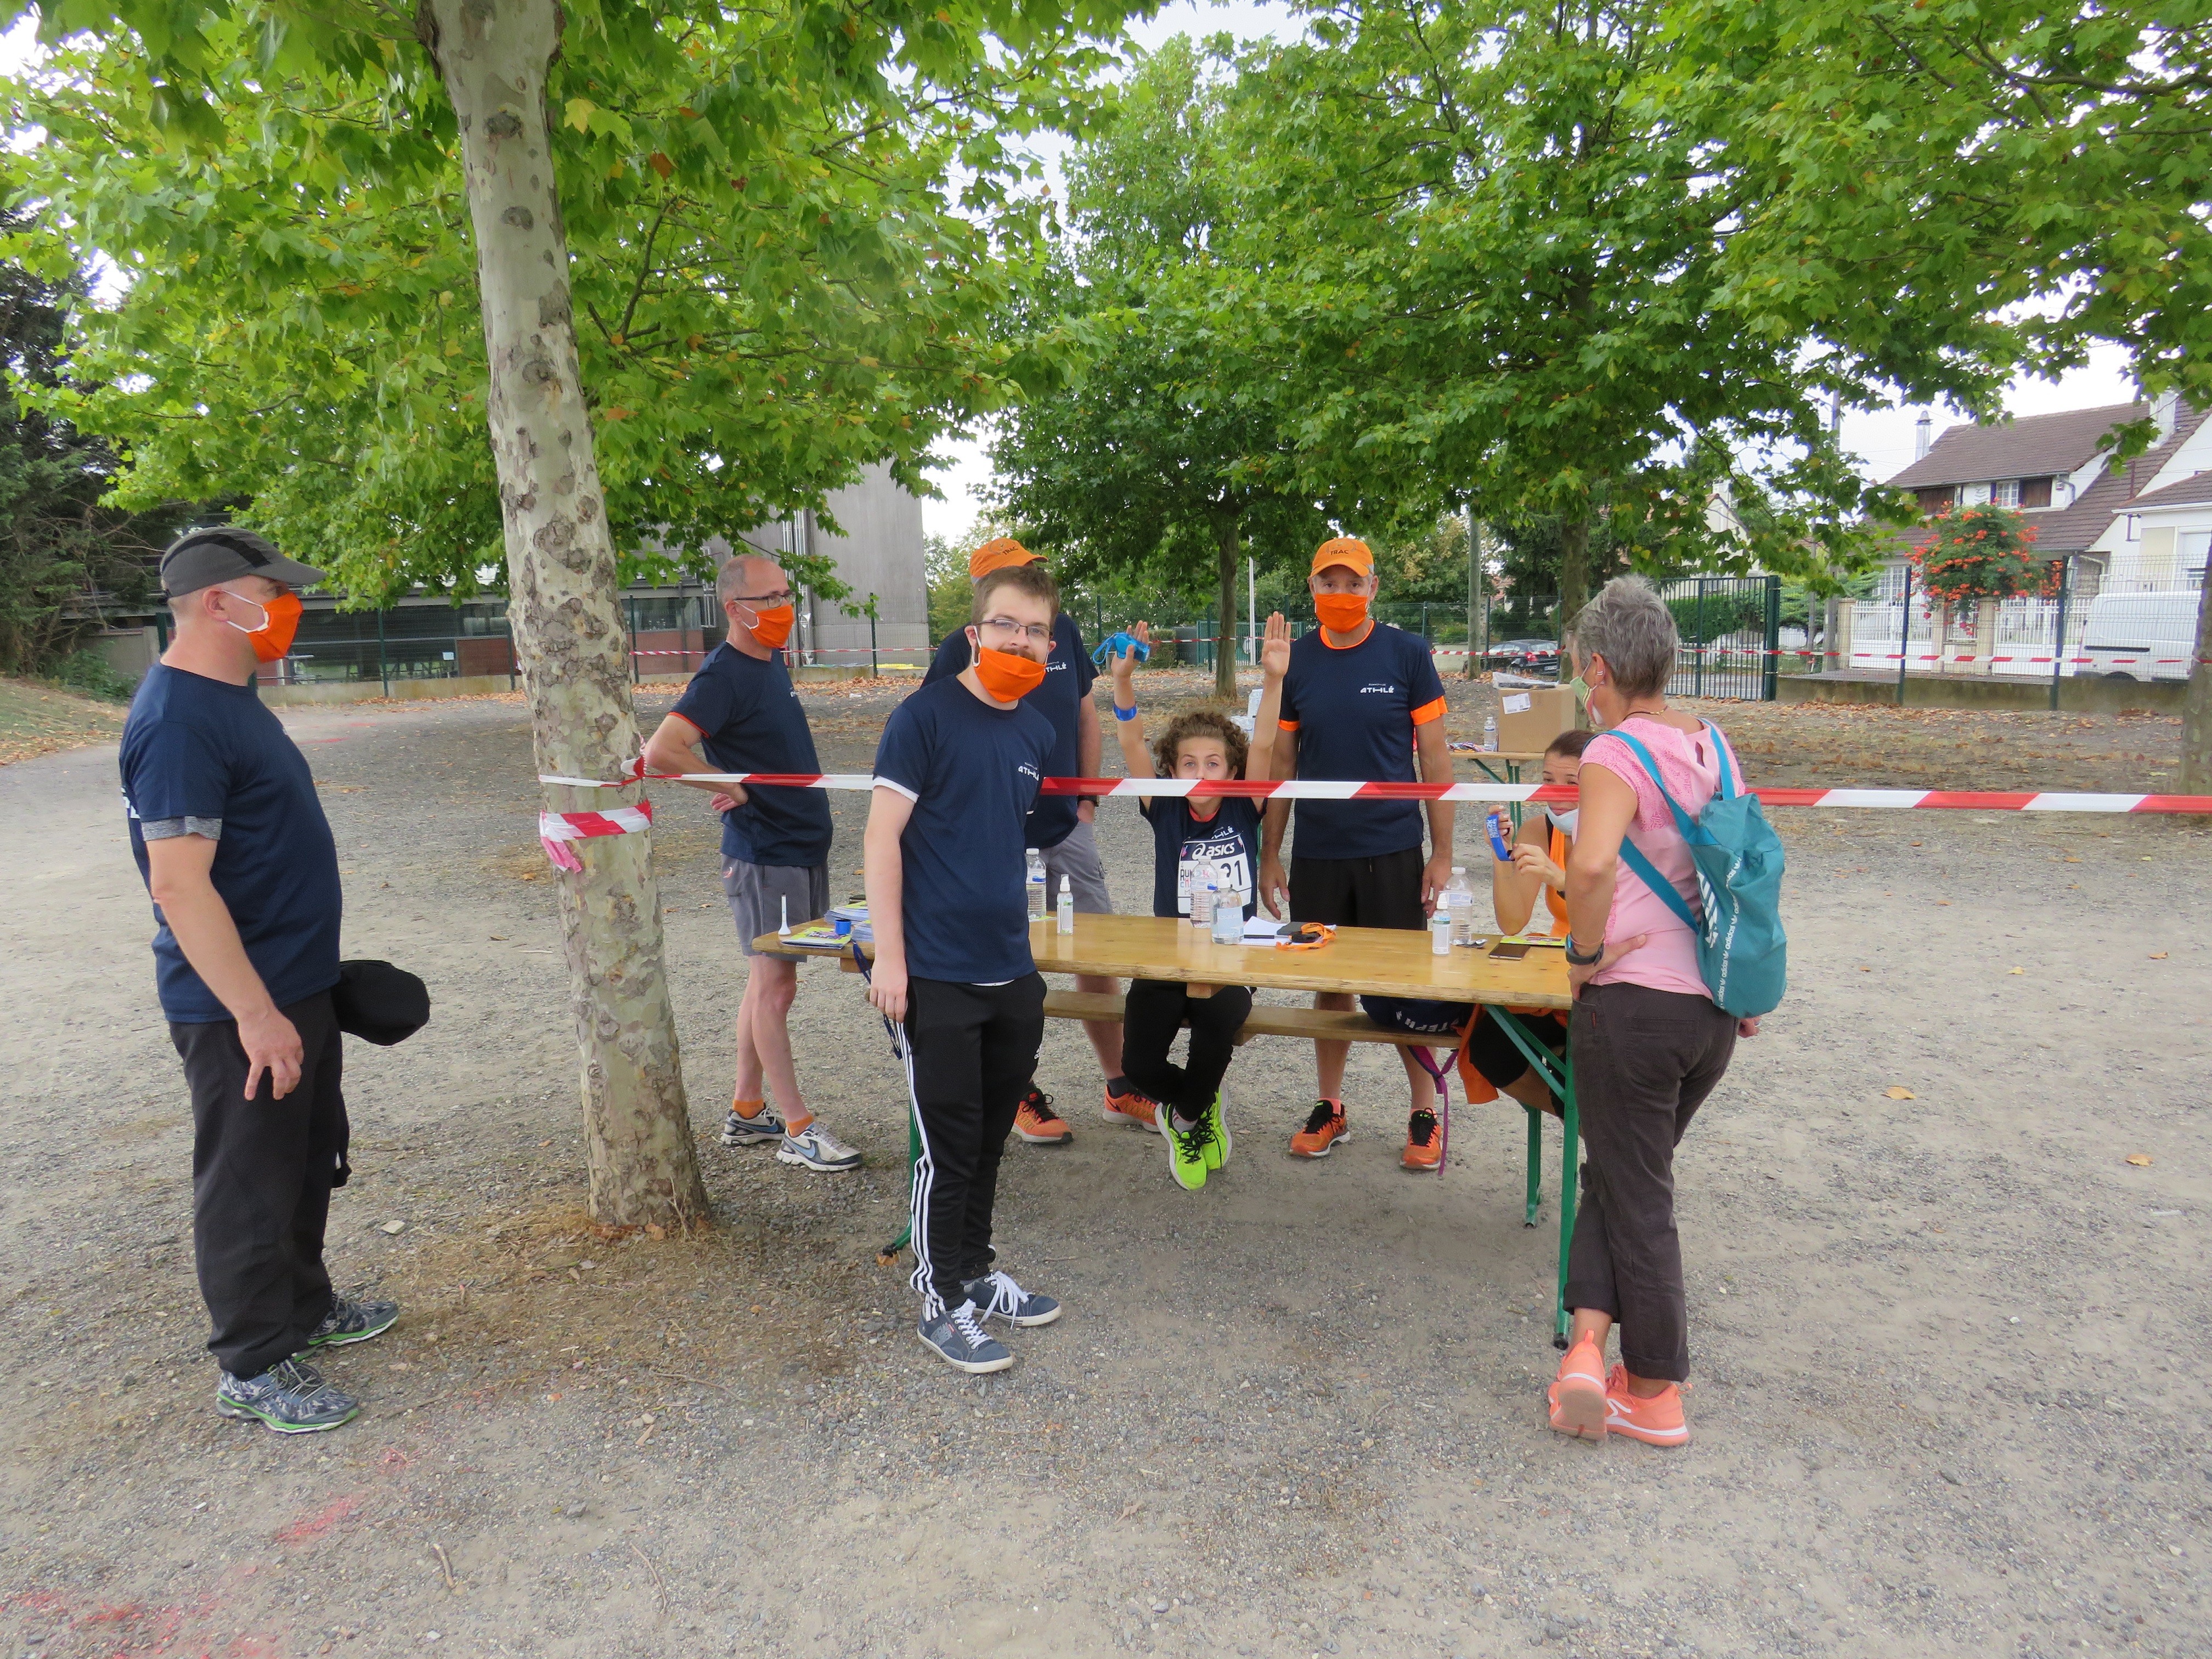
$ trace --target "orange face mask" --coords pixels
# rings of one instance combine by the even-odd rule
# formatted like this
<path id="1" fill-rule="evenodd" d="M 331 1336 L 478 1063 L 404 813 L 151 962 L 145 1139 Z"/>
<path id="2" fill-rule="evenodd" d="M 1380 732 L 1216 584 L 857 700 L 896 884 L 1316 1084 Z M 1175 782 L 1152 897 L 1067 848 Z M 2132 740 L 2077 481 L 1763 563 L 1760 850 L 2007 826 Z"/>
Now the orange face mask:
<path id="1" fill-rule="evenodd" d="M 1316 614 L 1322 628 L 1334 633 L 1346 634 L 1356 631 L 1367 618 L 1369 601 L 1365 595 L 1325 593 L 1315 596 Z"/>
<path id="2" fill-rule="evenodd" d="M 988 694 L 1003 702 L 1017 701 L 1039 687 L 1047 673 L 1046 664 L 1024 657 L 979 646 L 975 665 L 979 681 Z"/>
<path id="3" fill-rule="evenodd" d="M 755 611 L 755 619 L 749 630 L 758 643 L 765 648 L 772 650 L 781 647 L 788 639 L 795 620 L 795 606 L 787 604 L 760 609 Z"/>
<path id="4" fill-rule="evenodd" d="M 234 622 L 228 624 L 248 635 L 257 659 L 265 664 L 283 659 L 294 641 L 304 606 L 297 595 L 288 592 L 263 601 L 222 588 L 227 596 L 259 607 L 264 617 L 258 629 L 245 629 Z"/>

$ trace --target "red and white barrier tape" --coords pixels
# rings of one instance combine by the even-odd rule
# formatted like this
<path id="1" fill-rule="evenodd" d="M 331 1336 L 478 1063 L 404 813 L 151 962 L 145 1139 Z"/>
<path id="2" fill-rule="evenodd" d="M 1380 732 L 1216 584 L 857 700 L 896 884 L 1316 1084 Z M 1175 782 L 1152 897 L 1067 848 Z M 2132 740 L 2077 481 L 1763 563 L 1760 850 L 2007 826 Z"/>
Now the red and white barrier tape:
<path id="1" fill-rule="evenodd" d="M 1573 803 L 1579 793 L 1570 786 L 1480 782 L 1439 783 L 1301 780 L 1281 781 L 1200 781 L 1185 779 L 1054 777 L 1042 780 L 1042 793 L 1053 796 L 1215 798 L 1304 799 L 1444 800 L 1488 803 Z M 1761 787 L 1748 791 L 1767 806 L 2140 813 L 2212 814 L 2212 795 L 2100 793 L 1946 791 Z M 873 775 L 744 773 L 644 775 L 688 782 L 866 791 L 875 787 Z M 638 775 L 613 781 L 541 775 L 540 783 L 589 789 L 623 787 L 639 781 Z M 549 817 L 592 818 L 598 814 L 561 814 Z M 622 833 L 611 829 L 579 834 Z"/>
<path id="2" fill-rule="evenodd" d="M 581 871 L 581 863 L 566 843 L 578 840 L 645 832 L 650 830 L 653 813 L 650 800 L 641 799 L 636 806 L 617 806 L 601 812 L 540 812 L 539 818 L 540 842 L 555 866 L 572 871 Z"/>

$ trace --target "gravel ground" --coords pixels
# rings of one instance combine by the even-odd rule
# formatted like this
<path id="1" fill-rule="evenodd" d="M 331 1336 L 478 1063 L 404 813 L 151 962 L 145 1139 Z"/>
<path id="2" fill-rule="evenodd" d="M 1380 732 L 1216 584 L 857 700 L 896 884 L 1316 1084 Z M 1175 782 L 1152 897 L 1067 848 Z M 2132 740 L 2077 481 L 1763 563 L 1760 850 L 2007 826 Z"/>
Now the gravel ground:
<path id="1" fill-rule="evenodd" d="M 793 1033 L 817 1109 L 871 1157 L 857 1176 L 816 1176 L 715 1145 L 742 971 L 718 890 L 704 799 L 659 790 L 661 890 L 703 1160 L 721 1224 L 698 1238 L 602 1237 L 583 1216 L 572 1048 L 522 711 L 510 698 L 284 713 L 322 780 L 349 885 L 348 953 L 395 958 L 431 981 L 434 1023 L 399 1049 L 350 1048 L 356 1181 L 334 1203 L 331 1257 L 343 1283 L 402 1297 L 403 1323 L 327 1366 L 368 1407 L 340 1433 L 290 1440 L 216 1419 L 189 1254 L 189 1121 L 145 958 L 149 920 L 117 812 L 112 746 L 0 769 L 14 898 L 0 923 L 0 981 L 21 1016 L 0 1040 L 11 1092 L 0 1148 L 0 1655 L 83 1656 L 499 1653 L 1468 1655 L 2056 1655 L 2203 1652 L 2206 1525 L 2205 1021 L 2212 841 L 2185 820 L 1785 812 L 1793 988 L 1704 1112 L 1680 1159 L 1697 1376 L 1688 1450 L 1560 1442 L 1542 1427 L 1554 1231 L 1521 1227 L 1519 1116 L 1462 1115 L 1442 1177 L 1401 1173 L 1395 1059 L 1354 1053 L 1350 1148 L 1317 1166 L 1284 1154 L 1312 1084 L 1295 1044 L 1255 1043 L 1231 1073 L 1237 1156 L 1199 1195 L 1173 1187 L 1158 1141 L 1097 1121 L 1096 1071 L 1078 1028 L 1054 1025 L 1040 1074 L 1079 1131 L 1068 1148 L 1010 1150 L 1000 1207 L 1006 1265 L 1069 1306 L 998 1379 L 957 1380 L 915 1342 L 903 1272 L 875 1265 L 904 1200 L 902 1084 L 854 982 L 823 964 L 804 976 Z M 2123 787 L 2176 762 L 2169 720 L 1717 706 L 1759 781 Z M 891 692 L 808 690 L 826 766 L 864 770 Z M 1148 885 L 1149 840 L 1120 803 L 1100 821 L 1111 884 L 1127 904 Z M 853 878 L 865 800 L 838 796 L 837 881 Z M 1479 731 L 1489 690 L 1455 684 L 1454 734 Z M 1155 703 L 1198 683 L 1163 672 L 1146 681 Z"/>

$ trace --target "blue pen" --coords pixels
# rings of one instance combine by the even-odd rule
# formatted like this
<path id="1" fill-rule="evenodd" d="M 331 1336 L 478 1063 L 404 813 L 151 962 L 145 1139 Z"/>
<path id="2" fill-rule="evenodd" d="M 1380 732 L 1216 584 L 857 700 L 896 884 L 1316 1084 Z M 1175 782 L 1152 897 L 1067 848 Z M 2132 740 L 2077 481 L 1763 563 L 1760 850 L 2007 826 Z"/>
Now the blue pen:
<path id="1" fill-rule="evenodd" d="M 1486 816 L 1485 822 L 1491 842 L 1497 858 L 1501 861 L 1510 861 L 1511 852 L 1504 837 L 1501 832 L 1500 821 L 1497 814 L 1493 813 Z"/>

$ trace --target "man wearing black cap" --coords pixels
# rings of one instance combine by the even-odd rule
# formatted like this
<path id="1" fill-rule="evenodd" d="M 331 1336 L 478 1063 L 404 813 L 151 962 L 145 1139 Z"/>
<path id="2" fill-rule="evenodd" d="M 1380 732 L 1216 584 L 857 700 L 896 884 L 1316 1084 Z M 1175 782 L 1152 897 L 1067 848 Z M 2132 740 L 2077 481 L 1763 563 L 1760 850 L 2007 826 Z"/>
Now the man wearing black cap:
<path id="1" fill-rule="evenodd" d="M 290 1434 L 337 1428 L 359 1410 L 298 1356 L 314 1346 L 366 1340 L 392 1326 L 397 1306 L 335 1297 L 321 1257 L 329 1199 L 348 1141 L 335 1009 L 342 898 L 334 844 L 306 759 L 254 690 L 256 666 L 286 654 L 301 611 L 295 588 L 324 580 L 252 532 L 225 527 L 188 532 L 164 552 L 160 572 L 175 622 L 175 639 L 134 694 L 119 760 L 133 852 L 155 905 L 158 995 L 186 1073 L 194 1116 L 194 1244 L 199 1283 L 213 1325 L 209 1346 L 222 1364 L 216 1410 Z"/>

